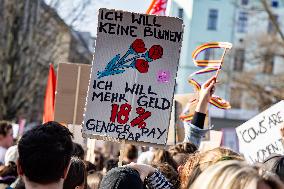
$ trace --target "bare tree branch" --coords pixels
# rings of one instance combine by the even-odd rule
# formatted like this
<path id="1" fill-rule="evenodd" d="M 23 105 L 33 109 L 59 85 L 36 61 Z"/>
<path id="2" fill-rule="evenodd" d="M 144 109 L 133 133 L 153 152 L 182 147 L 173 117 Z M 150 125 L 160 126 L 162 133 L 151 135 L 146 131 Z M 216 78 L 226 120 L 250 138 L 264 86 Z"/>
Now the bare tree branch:
<path id="1" fill-rule="evenodd" d="M 284 41 L 284 34 L 281 29 L 279 25 L 279 24 L 275 18 L 275 17 L 268 4 L 266 0 L 261 0 L 261 4 L 262 3 L 264 9 L 268 15 L 271 22 L 275 28 L 277 32 L 280 36 L 283 41 Z"/>

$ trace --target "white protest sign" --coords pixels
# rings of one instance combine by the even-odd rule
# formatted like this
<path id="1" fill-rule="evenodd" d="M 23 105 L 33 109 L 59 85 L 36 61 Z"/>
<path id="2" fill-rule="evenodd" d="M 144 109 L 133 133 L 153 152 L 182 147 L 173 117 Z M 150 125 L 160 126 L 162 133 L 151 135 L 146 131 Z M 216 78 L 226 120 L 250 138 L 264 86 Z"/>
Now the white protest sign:
<path id="1" fill-rule="evenodd" d="M 271 154 L 273 153 L 284 154 L 283 147 L 281 139 L 280 131 L 280 127 L 284 122 L 284 101 L 280 101 L 280 102 L 251 119 L 235 129 L 237 133 L 239 141 L 239 149 L 241 153 L 243 153 L 247 161 L 251 163 L 257 162 L 261 162 Z"/>
<path id="2" fill-rule="evenodd" d="M 176 76 L 182 39 L 183 27 L 181 19 L 168 17 L 140 14 L 104 9 L 100 9 L 98 19 L 98 27 L 96 45 L 90 80 L 82 131 L 85 136 L 109 140 L 123 140 L 152 143 L 155 144 L 166 144 Z"/>

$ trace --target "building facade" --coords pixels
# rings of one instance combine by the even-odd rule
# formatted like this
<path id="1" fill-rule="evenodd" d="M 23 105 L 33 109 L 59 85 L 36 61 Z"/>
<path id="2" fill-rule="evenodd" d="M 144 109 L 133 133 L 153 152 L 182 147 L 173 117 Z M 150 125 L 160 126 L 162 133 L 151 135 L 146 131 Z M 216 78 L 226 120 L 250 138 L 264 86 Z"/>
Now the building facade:
<path id="1" fill-rule="evenodd" d="M 0 119 L 13 120 L 20 118 L 24 118 L 28 121 L 41 121 L 42 115 L 44 95 L 49 66 L 52 62 L 56 67 L 58 63 L 63 62 L 91 63 L 93 50 L 90 46 L 92 46 L 92 38 L 84 33 L 76 32 L 62 20 L 54 9 L 49 6 L 42 0 L 32 1 L 28 0 L 24 1 L 8 0 L 0 1 L 0 70 L 2 78 L 0 82 L 1 89 L 0 92 L 0 104 L 1 108 L 0 115 Z"/>
<path id="2" fill-rule="evenodd" d="M 211 106 L 209 111 L 211 119 L 211 124 L 215 124 L 215 129 L 223 129 L 237 127 L 247 120 L 251 118 L 264 108 L 263 101 L 270 106 L 278 101 L 271 94 L 278 89 L 278 95 L 281 88 L 283 89 L 284 81 L 283 77 L 284 69 L 284 58 L 283 47 L 284 39 L 281 43 L 281 39 L 277 33 L 275 27 L 268 15 L 267 11 L 259 0 L 172 0 L 169 7 L 171 16 L 182 18 L 185 26 L 179 68 L 176 93 L 193 93 L 193 87 L 187 81 L 190 74 L 200 69 L 193 64 L 192 57 L 192 53 L 196 47 L 204 43 L 218 41 L 229 42 L 233 44 L 233 48 L 226 56 L 223 68 L 218 80 L 222 82 L 217 87 L 217 95 L 229 101 L 233 108 L 225 111 Z M 275 0 L 269 0 L 267 5 L 281 30 L 284 31 L 284 8 L 283 1 Z M 200 53 L 200 59 L 216 59 L 220 58 L 219 52 L 209 51 Z M 203 81 L 211 76 L 205 74 L 199 79 Z"/>

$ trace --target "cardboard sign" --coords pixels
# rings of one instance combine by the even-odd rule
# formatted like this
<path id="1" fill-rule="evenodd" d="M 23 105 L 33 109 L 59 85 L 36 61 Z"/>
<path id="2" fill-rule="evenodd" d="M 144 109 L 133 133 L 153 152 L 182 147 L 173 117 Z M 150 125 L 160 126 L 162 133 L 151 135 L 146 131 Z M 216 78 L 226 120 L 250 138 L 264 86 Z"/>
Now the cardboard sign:
<path id="1" fill-rule="evenodd" d="M 229 148 L 237 152 L 239 152 L 239 144 L 237 134 L 235 128 L 222 128 L 223 135 L 222 137 L 222 141 L 221 145 Z"/>
<path id="2" fill-rule="evenodd" d="M 221 131 L 216 131 L 212 130 L 208 133 L 210 133 L 210 139 L 206 141 L 201 141 L 200 148 L 199 146 L 199 151 L 204 152 L 221 146 L 222 136 L 223 138 L 223 132 Z"/>
<path id="3" fill-rule="evenodd" d="M 273 153 L 284 154 L 280 131 L 280 126 L 284 124 L 284 101 L 280 101 L 280 102 L 268 109 L 236 128 L 237 133 L 239 141 L 239 149 L 241 153 L 243 153 L 247 161 L 251 163 L 257 162 L 261 162 L 271 154 Z"/>
<path id="4" fill-rule="evenodd" d="M 150 143 L 163 145 L 166 144 L 176 76 L 182 39 L 183 27 L 182 20 L 175 18 L 140 14 L 104 9 L 100 9 L 98 19 L 98 28 L 95 52 L 86 104 L 86 109 L 83 124 L 83 133 L 89 137 L 94 137 L 106 140 L 124 140 Z"/>
<path id="5" fill-rule="evenodd" d="M 190 104 L 188 103 L 192 101 L 197 98 L 198 98 L 198 95 L 193 93 L 189 93 L 185 94 L 178 94 L 174 95 L 174 105 L 172 109 L 172 114 L 171 118 L 169 131 L 167 144 L 169 145 L 173 145 L 180 142 L 183 142 L 185 133 L 184 132 L 184 124 L 182 120 L 181 121 L 180 116 L 184 111 L 185 109 L 189 109 L 189 112 L 193 113 L 195 111 L 196 105 L 197 104 Z M 208 128 L 209 123 L 208 125 L 209 120 L 208 113 L 206 114 L 205 123 L 205 128 Z M 209 134 L 210 133 L 206 134 L 205 140 L 209 140 Z"/>
<path id="6" fill-rule="evenodd" d="M 83 119 L 83 115 L 88 86 L 88 82 L 90 78 L 91 65 L 82 64 L 66 63 L 59 63 L 58 67 L 57 76 L 57 82 L 55 100 L 55 111 L 54 120 L 61 123 L 81 125 Z"/>

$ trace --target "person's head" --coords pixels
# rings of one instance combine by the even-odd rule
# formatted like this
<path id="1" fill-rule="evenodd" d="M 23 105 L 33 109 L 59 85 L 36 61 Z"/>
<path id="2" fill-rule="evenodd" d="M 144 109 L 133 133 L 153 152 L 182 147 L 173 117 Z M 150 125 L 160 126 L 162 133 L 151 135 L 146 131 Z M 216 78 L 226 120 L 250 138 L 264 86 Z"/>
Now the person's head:
<path id="1" fill-rule="evenodd" d="M 219 162 L 209 167 L 200 175 L 197 178 L 187 189 L 217 189 L 215 188 L 222 189 L 283 189 L 283 186 L 280 180 L 276 177 L 262 172 L 258 168 L 250 166 L 244 162 L 232 160 L 225 161 Z"/>
<path id="2" fill-rule="evenodd" d="M 219 147 L 205 152 L 198 152 L 194 154 L 189 155 L 189 156 L 185 164 L 182 168 L 179 168 L 180 175 L 181 187 L 183 189 L 188 188 L 199 175 L 207 168 L 211 165 L 212 165 L 220 161 L 231 160 L 243 160 L 243 158 L 237 153 L 231 150 L 226 148 Z"/>
<path id="3" fill-rule="evenodd" d="M 177 169 L 177 165 L 176 163 L 169 152 L 167 150 L 159 149 L 154 152 L 154 157 L 152 161 L 153 164 L 166 163 L 167 163 L 172 166 L 176 171 Z"/>
<path id="4" fill-rule="evenodd" d="M 100 189 L 131 189 L 143 189 L 144 187 L 143 183 L 138 172 L 132 168 L 128 167 L 118 167 L 110 170 L 103 178 L 100 184 Z"/>
<path id="5" fill-rule="evenodd" d="M 167 179 L 173 186 L 175 188 L 179 188 L 179 184 L 180 185 L 178 172 L 170 165 L 166 163 L 161 163 L 159 164 L 152 164 L 152 166 L 158 169 Z"/>
<path id="6" fill-rule="evenodd" d="M 124 157 L 123 160 L 127 163 L 136 162 L 138 157 L 138 148 L 134 145 L 130 144 L 126 144 L 125 147 Z"/>
<path id="7" fill-rule="evenodd" d="M 73 149 L 72 156 L 77 157 L 83 160 L 85 155 L 85 153 L 83 147 L 79 144 L 74 142 L 73 145 Z"/>
<path id="8" fill-rule="evenodd" d="M 40 185 L 44 185 L 56 183 L 61 182 L 63 185 L 63 179 L 66 178 L 70 162 L 73 145 L 71 137 L 72 137 L 72 134 L 67 128 L 56 122 L 48 122 L 44 124 L 37 126 L 30 130 L 25 133 L 20 140 L 18 146 L 19 157 L 18 162 L 18 172 L 23 178 L 25 184 L 32 183 Z"/>
<path id="9" fill-rule="evenodd" d="M 110 158 L 112 159 L 107 159 L 104 163 L 104 172 L 107 172 L 113 168 L 117 167 L 118 165 L 118 159 L 114 158 Z"/>
<path id="10" fill-rule="evenodd" d="M 279 176 L 279 177 L 284 183 L 284 156 L 282 155 L 277 154 L 273 154 L 271 155 L 263 161 L 262 166 L 264 169 L 270 172 L 274 173 Z"/>
<path id="11" fill-rule="evenodd" d="M 18 175 L 17 171 L 17 167 L 15 163 L 16 162 L 9 162 L 9 164 L 3 168 L 0 172 L 0 177 L 1 183 L 4 183 L 9 185 L 13 183 L 16 179 Z"/>
<path id="12" fill-rule="evenodd" d="M 87 174 L 91 174 L 95 172 L 96 170 L 96 166 L 92 163 L 89 161 L 84 161 L 84 162 L 86 166 L 86 168 Z"/>
<path id="13" fill-rule="evenodd" d="M 102 173 L 98 172 L 96 172 L 87 176 L 87 181 L 88 189 L 99 189 L 100 184 L 103 177 Z"/>
<path id="14" fill-rule="evenodd" d="M 0 146 L 5 147 L 3 148 L 8 148 L 13 145 L 13 135 L 12 124 L 10 122 L 4 121 L 0 121 Z"/>
<path id="15" fill-rule="evenodd" d="M 170 147 L 169 150 L 169 151 L 173 156 L 179 153 L 189 154 L 193 154 L 194 153 L 198 150 L 196 146 L 192 143 L 190 142 L 186 142 L 184 143 L 177 144 L 175 145 Z"/>
<path id="16" fill-rule="evenodd" d="M 96 150 L 94 150 L 94 159 L 93 163 L 96 167 L 96 171 L 101 171 L 103 168 L 104 160 L 104 156 L 100 151 Z"/>
<path id="17" fill-rule="evenodd" d="M 174 154 L 173 158 L 176 163 L 178 167 L 181 166 L 182 166 L 186 163 L 187 159 L 189 156 L 189 154 L 181 153 L 179 153 L 175 155 Z"/>
<path id="18" fill-rule="evenodd" d="M 77 157 L 72 157 L 71 160 L 70 167 L 66 178 L 63 185 L 63 189 L 84 189 L 85 187 L 87 175 L 86 168 L 84 163 L 83 160 L 82 160 Z"/>

